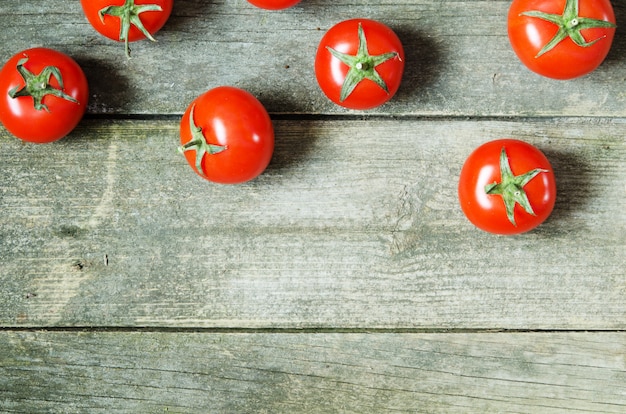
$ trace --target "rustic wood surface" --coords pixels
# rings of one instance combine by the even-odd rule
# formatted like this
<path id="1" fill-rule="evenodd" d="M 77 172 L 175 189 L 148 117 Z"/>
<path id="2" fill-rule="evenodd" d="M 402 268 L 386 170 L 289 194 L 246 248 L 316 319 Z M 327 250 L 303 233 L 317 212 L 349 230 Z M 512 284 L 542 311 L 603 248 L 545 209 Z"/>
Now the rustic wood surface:
<path id="1" fill-rule="evenodd" d="M 305 413 L 470 412 L 560 413 L 565 412 L 622 413 L 626 410 L 626 373 L 624 335 L 617 333 L 559 333 L 549 334 L 515 333 L 446 334 L 284 333 L 234 333 L 84 332 L 8 332 L 0 337 L 0 389 L 6 390 L 0 405 L 4 412 L 32 412 L 95 413 L 127 412 L 172 413 L 242 412 L 249 413 L 301 412 Z"/>
<path id="2" fill-rule="evenodd" d="M 290 10 L 267 12 L 240 1 L 177 0 L 170 20 L 152 42 L 132 43 L 133 58 L 127 62 L 122 45 L 99 36 L 87 23 L 76 0 L 0 2 L 0 57 L 3 62 L 19 50 L 43 45 L 68 53 L 80 63 L 89 78 L 91 100 L 86 118 L 69 137 L 49 145 L 25 145 L 0 128 L 0 412 L 480 412 L 626 412 L 626 139 L 626 39 L 620 22 L 626 22 L 626 2 L 613 2 L 619 27 L 608 60 L 590 76 L 566 82 L 544 79 L 527 71 L 511 51 L 506 34 L 507 1 L 404 0 L 344 2 L 332 0 L 306 0 Z M 457 178 L 466 155 L 483 142 L 502 137 L 515 137 L 536 144 L 550 158 L 557 178 L 558 198 L 552 217 L 535 231 L 515 237 L 499 237 L 479 232 L 462 215 L 456 197 Z M 248 89 L 266 105 L 276 125 L 276 151 L 267 172 L 254 181 L 238 186 L 215 186 L 197 177 L 177 152 L 179 117 L 193 97 L 214 86 L 228 84 Z M 407 51 L 407 70 L 398 95 L 384 107 L 365 112 L 344 110 L 330 103 L 319 90 L 313 74 L 313 57 L 322 34 L 338 20 L 364 16 L 384 21 L 398 33 Z"/>

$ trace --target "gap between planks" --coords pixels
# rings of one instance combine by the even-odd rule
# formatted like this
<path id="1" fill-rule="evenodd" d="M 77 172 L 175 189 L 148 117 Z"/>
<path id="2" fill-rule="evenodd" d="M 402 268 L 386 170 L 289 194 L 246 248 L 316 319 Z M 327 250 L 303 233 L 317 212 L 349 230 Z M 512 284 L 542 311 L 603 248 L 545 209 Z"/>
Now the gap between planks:
<path id="1" fill-rule="evenodd" d="M 498 334 L 517 334 L 521 333 L 536 334 L 548 334 L 603 333 L 626 333 L 626 329 L 509 329 L 487 328 L 482 329 L 476 328 L 471 329 L 459 328 L 450 329 L 440 328 L 329 328 L 325 327 L 315 328 L 234 328 L 216 327 L 212 328 L 184 327 L 133 326 L 48 326 L 10 327 L 0 327 L 0 332 L 19 332 L 96 333 L 114 332 L 127 333 L 135 332 L 154 333 L 177 333 L 238 334 L 366 334 Z"/>

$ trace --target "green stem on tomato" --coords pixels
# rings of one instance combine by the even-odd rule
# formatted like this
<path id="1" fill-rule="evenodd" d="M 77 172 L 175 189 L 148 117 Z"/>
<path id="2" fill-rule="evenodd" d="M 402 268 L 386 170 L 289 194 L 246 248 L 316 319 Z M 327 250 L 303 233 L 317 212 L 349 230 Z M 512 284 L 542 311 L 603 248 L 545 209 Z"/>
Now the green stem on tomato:
<path id="1" fill-rule="evenodd" d="M 194 119 L 195 105 L 193 105 L 190 110 L 189 119 L 189 125 L 192 136 L 191 140 L 179 147 L 179 151 L 183 153 L 190 150 L 196 150 L 196 155 L 195 166 L 198 172 L 203 176 L 205 175 L 202 165 L 202 161 L 205 155 L 206 154 L 213 155 L 221 152 L 227 149 L 227 147 L 222 145 L 209 144 L 204 136 L 201 128 L 197 126 Z"/>
<path id="2" fill-rule="evenodd" d="M 146 29 L 141 20 L 139 15 L 144 12 L 149 11 L 163 11 L 161 7 L 155 4 L 135 5 L 134 0 L 126 0 L 123 6 L 108 6 L 98 11 L 101 22 L 104 23 L 104 16 L 107 15 L 120 18 L 120 31 L 119 40 L 125 42 L 125 51 L 127 58 L 130 58 L 130 51 L 128 35 L 131 25 L 135 26 L 147 38 L 152 41 L 156 41 L 150 32 Z"/>
<path id="3" fill-rule="evenodd" d="M 11 89 L 8 93 L 11 98 L 23 97 L 27 96 L 33 98 L 35 110 L 43 110 L 50 112 L 48 107 L 43 102 L 43 98 L 48 95 L 52 95 L 71 102 L 79 104 L 79 101 L 62 91 L 64 87 L 61 71 L 56 67 L 52 66 L 46 66 L 37 76 L 24 67 L 29 58 L 26 56 L 19 60 L 16 68 L 24 80 L 24 86 L 20 88 L 19 86 Z M 50 85 L 51 78 L 57 79 L 60 89 L 57 89 Z"/>
<path id="4" fill-rule="evenodd" d="M 562 15 L 552 14 L 534 10 L 521 13 L 521 15 L 538 18 L 552 23 L 558 26 L 558 30 L 552 39 L 546 45 L 545 44 L 535 57 L 539 57 L 553 49 L 557 45 L 568 37 L 577 45 L 583 47 L 589 47 L 605 37 L 604 36 L 587 42 L 581 32 L 582 30 L 594 28 L 616 28 L 615 24 L 609 21 L 583 17 L 579 16 L 579 0 L 566 0 L 566 4 Z"/>
<path id="5" fill-rule="evenodd" d="M 327 46 L 327 50 L 335 57 L 345 64 L 350 68 L 343 83 L 340 93 L 340 101 L 343 102 L 363 79 L 368 79 L 374 82 L 389 94 L 389 90 L 385 82 L 375 68 L 379 65 L 391 59 L 398 57 L 398 52 L 392 52 L 386 53 L 379 55 L 370 55 L 368 51 L 367 41 L 361 24 L 359 22 L 358 29 L 358 36 L 359 40 L 358 51 L 356 55 L 350 55 L 336 50 Z"/>
<path id="6" fill-rule="evenodd" d="M 500 183 L 495 182 L 486 185 L 485 190 L 486 194 L 502 196 L 505 206 L 507 217 L 512 224 L 516 226 L 514 214 L 514 209 L 516 204 L 520 204 L 528 214 L 536 215 L 532 207 L 525 191 L 524 186 L 534 178 L 541 173 L 549 172 L 548 170 L 536 168 L 518 176 L 513 175 L 505 148 L 503 146 L 500 156 L 500 165 L 501 179 Z"/>

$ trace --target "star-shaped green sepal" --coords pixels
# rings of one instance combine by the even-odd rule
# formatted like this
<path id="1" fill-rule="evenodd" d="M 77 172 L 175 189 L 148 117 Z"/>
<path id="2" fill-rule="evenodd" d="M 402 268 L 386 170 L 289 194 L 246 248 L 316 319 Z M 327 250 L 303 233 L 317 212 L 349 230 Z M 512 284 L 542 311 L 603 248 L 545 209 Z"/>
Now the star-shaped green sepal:
<path id="1" fill-rule="evenodd" d="M 616 28 L 615 24 L 611 22 L 597 19 L 582 17 L 579 16 L 579 0 L 567 0 L 564 10 L 563 15 L 551 14 L 535 10 L 521 13 L 523 15 L 542 19 L 552 23 L 558 26 L 558 30 L 554 37 L 539 51 L 536 57 L 539 57 L 551 50 L 562 41 L 569 37 L 577 45 L 583 47 L 588 47 L 600 40 L 605 36 L 587 42 L 580 31 L 593 28 Z"/>
<path id="2" fill-rule="evenodd" d="M 37 110 L 45 110 L 49 112 L 48 108 L 43 102 L 43 98 L 47 95 L 52 95 L 69 101 L 75 103 L 79 103 L 75 98 L 63 92 L 64 85 L 62 76 L 60 71 L 57 67 L 51 66 L 46 66 L 37 76 L 24 67 L 29 58 L 25 57 L 19 60 L 16 68 L 24 80 L 25 85 L 20 88 L 19 86 L 11 89 L 8 93 L 11 98 L 15 98 L 19 97 L 28 96 L 32 97 L 34 101 L 34 108 Z M 59 90 L 50 85 L 51 78 L 55 78 L 60 86 Z"/>
<path id="3" fill-rule="evenodd" d="M 183 153 L 190 150 L 196 150 L 196 155 L 195 166 L 198 172 L 203 176 L 205 176 L 204 170 L 202 167 L 202 161 L 206 153 L 210 155 L 219 153 L 227 149 L 227 147 L 222 145 L 209 144 L 204 136 L 200 127 L 196 126 L 194 119 L 195 105 L 192 105 L 189 116 L 189 125 L 192 136 L 191 140 L 185 144 L 179 147 L 179 151 Z"/>
<path id="4" fill-rule="evenodd" d="M 340 101 L 344 101 L 362 80 L 368 79 L 374 82 L 389 94 L 387 85 L 375 68 L 379 65 L 398 56 L 398 52 L 390 52 L 373 56 L 369 54 L 366 38 L 360 22 L 358 28 L 358 34 L 359 42 L 357 54 L 353 56 L 336 50 L 327 46 L 327 50 L 335 57 L 345 64 L 350 68 L 343 83 L 340 95 Z"/>
<path id="5" fill-rule="evenodd" d="M 134 0 L 126 0 L 123 6 L 108 6 L 102 9 L 98 12 L 101 21 L 104 25 L 104 16 L 107 15 L 120 18 L 120 31 L 119 40 L 125 42 L 125 48 L 126 56 L 130 59 L 130 52 L 128 35 L 131 25 L 135 26 L 147 38 L 152 41 L 156 41 L 150 33 L 144 26 L 139 15 L 144 12 L 149 11 L 163 11 L 161 7 L 155 4 L 135 5 Z"/>
<path id="6" fill-rule="evenodd" d="M 524 186 L 539 174 L 548 172 L 548 170 L 537 168 L 518 176 L 513 175 L 505 148 L 503 146 L 500 156 L 501 183 L 494 182 L 485 186 L 485 193 L 492 195 L 501 195 L 505 205 L 507 217 L 512 224 L 516 226 L 514 214 L 515 203 L 520 204 L 528 214 L 535 215 L 532 207 L 524 190 Z"/>

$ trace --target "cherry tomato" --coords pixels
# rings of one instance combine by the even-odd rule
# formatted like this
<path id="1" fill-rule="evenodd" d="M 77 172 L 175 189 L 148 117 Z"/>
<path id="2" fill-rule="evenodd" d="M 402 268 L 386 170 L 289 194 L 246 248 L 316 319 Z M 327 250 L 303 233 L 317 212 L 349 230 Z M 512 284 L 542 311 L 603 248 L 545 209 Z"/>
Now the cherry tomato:
<path id="1" fill-rule="evenodd" d="M 302 0 L 246 0 L 251 4 L 257 7 L 269 10 L 274 10 L 285 9 L 293 6 L 299 3 Z"/>
<path id="2" fill-rule="evenodd" d="M 89 93 L 87 80 L 80 66 L 70 57 L 60 52 L 45 48 L 32 48 L 21 52 L 10 58 L 0 71 L 0 120 L 7 130 L 16 137 L 28 142 L 43 143 L 55 141 L 64 137 L 72 131 L 83 117 L 87 106 Z"/>
<path id="3" fill-rule="evenodd" d="M 113 40 L 124 42 L 127 57 L 130 57 L 130 49 L 128 43 L 146 38 L 155 41 L 152 35 L 162 28 L 170 16 L 173 6 L 173 0 L 80 0 L 85 15 L 90 24 L 102 35 Z"/>
<path id="4" fill-rule="evenodd" d="M 264 106 L 250 93 L 238 88 L 227 86 L 222 86 L 210 90 L 196 98 L 185 111 L 180 124 L 180 148 L 190 166 L 202 177 L 213 182 L 225 184 L 235 184 L 252 180 L 265 170 L 271 159 L 274 147 L 274 132 L 272 123 Z"/>
<path id="5" fill-rule="evenodd" d="M 603 61 L 609 52 L 615 33 L 615 17 L 610 0 L 513 0 L 508 13 L 508 35 L 512 48 L 523 64 L 533 71 L 546 77 L 563 80 L 582 76 L 595 70 Z"/>
<path id="6" fill-rule="evenodd" d="M 513 139 L 500 139 L 480 145 L 467 159 L 461 171 L 458 187 L 460 205 L 467 218 L 477 227 L 488 232 L 498 234 L 517 234 L 529 231 L 541 224 L 551 214 L 556 198 L 556 186 L 553 170 L 548 160 L 540 150 L 528 143 Z"/>
<path id="7" fill-rule="evenodd" d="M 315 59 L 315 72 L 318 83 L 325 95 L 336 104 L 353 109 L 370 109 L 381 105 L 391 99 L 398 89 L 403 75 L 405 57 L 403 47 L 397 35 L 387 26 L 377 21 L 366 19 L 352 19 L 338 23 L 326 32 L 319 45 Z"/>

